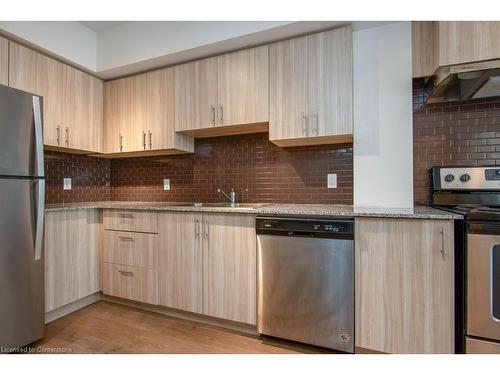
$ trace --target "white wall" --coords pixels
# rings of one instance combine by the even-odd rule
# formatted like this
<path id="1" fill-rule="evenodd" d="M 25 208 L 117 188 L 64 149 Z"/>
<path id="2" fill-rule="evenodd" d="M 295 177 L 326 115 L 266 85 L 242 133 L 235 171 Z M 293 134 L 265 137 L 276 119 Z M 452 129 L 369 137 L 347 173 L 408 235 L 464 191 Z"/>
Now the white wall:
<path id="1" fill-rule="evenodd" d="M 97 47 L 96 33 L 79 23 L 72 21 L 0 21 L 0 28 L 7 32 L 32 44 L 43 50 L 47 51 L 86 69 L 95 72 L 97 67 L 96 51 Z"/>
<path id="2" fill-rule="evenodd" d="M 353 36 L 354 136 L 354 205 L 360 207 L 394 207 L 409 208 L 413 207 L 413 154 L 412 109 L 411 52 L 411 22 L 399 22 L 379 27 L 356 31 Z"/>

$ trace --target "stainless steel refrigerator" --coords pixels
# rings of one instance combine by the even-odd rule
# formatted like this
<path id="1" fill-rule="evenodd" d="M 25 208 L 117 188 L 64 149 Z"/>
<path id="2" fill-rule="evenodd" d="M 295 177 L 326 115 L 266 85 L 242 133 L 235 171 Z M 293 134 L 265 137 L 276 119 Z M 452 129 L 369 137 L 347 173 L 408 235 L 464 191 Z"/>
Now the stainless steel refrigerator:
<path id="1" fill-rule="evenodd" d="M 43 239 L 44 227 L 44 204 L 45 188 L 42 131 L 42 108 L 41 98 L 32 94 L 0 85 L 0 351 L 5 352 L 22 347 L 42 337 L 44 333 L 44 312 L 45 308 Z"/>

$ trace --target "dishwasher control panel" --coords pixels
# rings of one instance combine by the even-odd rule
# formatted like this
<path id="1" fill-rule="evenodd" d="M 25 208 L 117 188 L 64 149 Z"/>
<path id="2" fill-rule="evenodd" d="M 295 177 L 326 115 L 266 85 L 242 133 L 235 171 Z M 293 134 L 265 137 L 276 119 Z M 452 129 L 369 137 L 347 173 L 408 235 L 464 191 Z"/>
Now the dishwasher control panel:
<path id="1" fill-rule="evenodd" d="M 257 217 L 256 224 L 257 233 L 264 234 L 288 235 L 291 236 L 295 235 L 300 236 L 311 235 L 309 236 L 322 235 L 336 235 L 334 234 L 351 235 L 354 233 L 354 224 L 353 220 L 306 219 L 302 218 L 289 218 Z"/>

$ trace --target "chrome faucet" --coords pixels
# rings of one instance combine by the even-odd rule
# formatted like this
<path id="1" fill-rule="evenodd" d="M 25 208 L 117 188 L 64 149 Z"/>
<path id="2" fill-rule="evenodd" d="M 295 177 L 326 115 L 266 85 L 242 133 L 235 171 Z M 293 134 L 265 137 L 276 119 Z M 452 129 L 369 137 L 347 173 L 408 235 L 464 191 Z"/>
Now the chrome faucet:
<path id="1" fill-rule="evenodd" d="M 233 205 L 236 204 L 236 191 L 235 193 L 234 189 L 231 189 L 230 195 L 228 195 L 223 191 L 220 188 L 216 191 L 224 195 Z"/>

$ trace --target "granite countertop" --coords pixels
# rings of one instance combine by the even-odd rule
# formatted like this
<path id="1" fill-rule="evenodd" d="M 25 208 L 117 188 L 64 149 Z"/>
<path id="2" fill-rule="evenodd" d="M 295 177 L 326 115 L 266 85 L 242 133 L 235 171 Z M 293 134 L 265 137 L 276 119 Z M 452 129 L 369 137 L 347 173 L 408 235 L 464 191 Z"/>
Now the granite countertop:
<path id="1" fill-rule="evenodd" d="M 355 207 L 351 205 L 338 205 L 300 204 L 270 204 L 258 207 L 234 207 L 224 206 L 216 207 L 174 206 L 175 202 L 137 202 L 115 201 L 99 201 L 97 202 L 91 202 L 52 204 L 46 204 L 46 211 L 52 211 L 78 209 L 116 209 L 139 210 L 164 211 L 182 211 L 236 213 L 244 213 L 260 215 L 270 215 L 274 216 L 281 215 L 326 216 L 333 217 L 376 217 L 397 218 L 430 219 L 441 219 L 445 220 L 454 219 L 463 219 L 463 216 L 449 212 L 425 206 L 417 206 L 412 209 L 391 208 Z"/>

